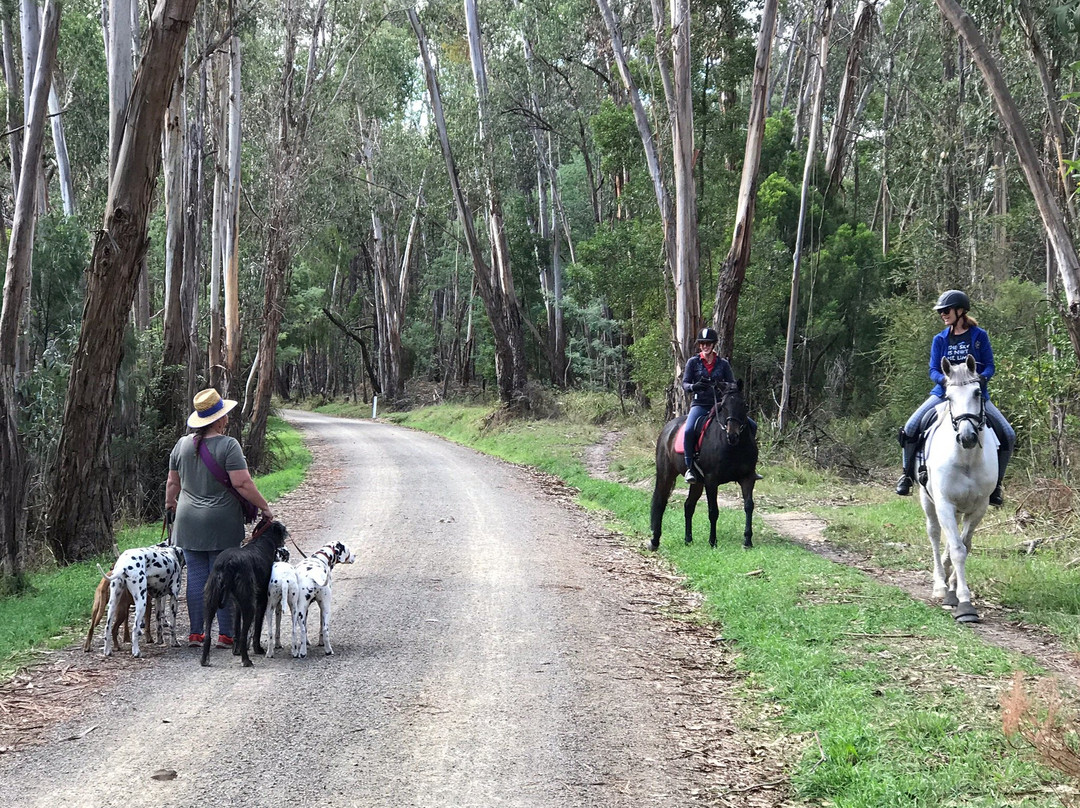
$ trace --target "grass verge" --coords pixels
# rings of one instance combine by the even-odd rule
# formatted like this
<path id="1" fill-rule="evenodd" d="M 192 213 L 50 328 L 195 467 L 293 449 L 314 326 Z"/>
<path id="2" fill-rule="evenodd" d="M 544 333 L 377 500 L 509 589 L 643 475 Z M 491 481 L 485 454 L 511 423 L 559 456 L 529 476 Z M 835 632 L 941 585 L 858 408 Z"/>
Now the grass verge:
<path id="1" fill-rule="evenodd" d="M 97 564 L 108 570 L 115 559 L 108 553 L 99 557 L 65 567 L 34 572 L 29 575 L 29 591 L 18 596 L 0 599 L 0 681 L 5 680 L 31 659 L 36 649 L 57 648 L 68 645 L 85 632 L 95 589 L 101 577 Z M 272 455 L 277 459 L 277 468 L 256 478 L 259 489 L 270 502 L 301 484 L 311 459 L 300 434 L 280 419 L 271 418 L 268 428 L 268 439 Z M 160 540 L 161 524 L 118 526 L 115 539 L 120 550 L 154 544 Z"/>
<path id="2" fill-rule="evenodd" d="M 718 549 L 708 549 L 705 507 L 699 508 L 693 546 L 681 543 L 681 508 L 668 507 L 660 553 L 706 596 L 706 609 L 725 642 L 734 643 L 748 696 L 770 707 L 776 723 L 764 731 L 802 738 L 804 753 L 792 770 L 793 796 L 806 804 L 867 808 L 886 806 L 1060 806 L 1052 790 L 1061 780 L 1006 743 L 1001 728 L 998 695 L 1008 689 L 1013 669 L 1034 670 L 1031 662 L 984 643 L 941 611 L 912 600 L 895 588 L 880 585 L 859 572 L 828 561 L 780 539 L 757 522 L 754 551 L 741 551 L 742 511 L 723 509 L 718 524 Z M 618 530 L 644 544 L 648 532 L 650 490 L 592 478 L 581 461 L 583 449 L 600 439 L 602 427 L 557 421 L 519 422 L 484 428 L 489 409 L 446 405 L 388 416 L 394 422 L 432 432 L 505 459 L 543 469 L 578 489 L 582 506 L 603 511 Z"/>

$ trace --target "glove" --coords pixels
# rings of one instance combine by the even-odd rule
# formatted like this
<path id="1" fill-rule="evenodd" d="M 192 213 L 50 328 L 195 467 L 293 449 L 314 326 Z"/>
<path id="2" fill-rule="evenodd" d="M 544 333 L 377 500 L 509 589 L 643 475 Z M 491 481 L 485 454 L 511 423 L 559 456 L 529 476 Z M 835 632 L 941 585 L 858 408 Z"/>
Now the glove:
<path id="1" fill-rule="evenodd" d="M 702 392 L 706 390 L 711 386 L 708 382 L 704 381 L 697 381 L 692 384 L 692 390 L 695 392 Z"/>

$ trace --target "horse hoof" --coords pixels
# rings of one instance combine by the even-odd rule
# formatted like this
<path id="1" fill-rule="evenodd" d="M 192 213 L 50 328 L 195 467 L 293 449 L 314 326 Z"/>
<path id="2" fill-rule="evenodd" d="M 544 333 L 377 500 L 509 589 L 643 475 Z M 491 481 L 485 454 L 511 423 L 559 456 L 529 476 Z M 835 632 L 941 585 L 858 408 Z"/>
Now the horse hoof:
<path id="1" fill-rule="evenodd" d="M 962 602 L 956 608 L 954 614 L 954 619 L 958 622 L 965 623 L 980 622 L 981 618 L 970 602 Z"/>
<path id="2" fill-rule="evenodd" d="M 942 604 L 943 608 L 952 608 L 959 605 L 959 601 L 954 591 L 947 591 L 943 597 Z"/>
<path id="3" fill-rule="evenodd" d="M 657 551 L 659 547 L 659 539 L 654 538 L 650 542 L 648 546 L 650 551 Z"/>
<path id="4" fill-rule="evenodd" d="M 743 549 L 753 549 L 753 544 L 750 538 L 746 538 L 742 544 Z"/>
<path id="5" fill-rule="evenodd" d="M 688 536 L 684 540 L 685 544 L 687 545 L 691 545 L 693 541 L 693 538 Z"/>

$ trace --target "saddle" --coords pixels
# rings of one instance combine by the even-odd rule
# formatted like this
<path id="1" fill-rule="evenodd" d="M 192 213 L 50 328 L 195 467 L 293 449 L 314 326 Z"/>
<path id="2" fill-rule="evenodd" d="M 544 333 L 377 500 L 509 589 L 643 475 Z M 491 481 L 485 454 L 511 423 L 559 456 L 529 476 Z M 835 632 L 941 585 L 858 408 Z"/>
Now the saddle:
<path id="1" fill-rule="evenodd" d="M 715 406 L 708 413 L 699 417 L 695 425 L 700 427 L 697 431 L 697 440 L 694 448 L 695 453 L 699 451 L 703 442 L 704 436 L 715 414 Z M 674 448 L 676 452 L 681 454 L 685 453 L 685 448 L 684 439 L 685 429 L 678 429 L 675 437 Z"/>

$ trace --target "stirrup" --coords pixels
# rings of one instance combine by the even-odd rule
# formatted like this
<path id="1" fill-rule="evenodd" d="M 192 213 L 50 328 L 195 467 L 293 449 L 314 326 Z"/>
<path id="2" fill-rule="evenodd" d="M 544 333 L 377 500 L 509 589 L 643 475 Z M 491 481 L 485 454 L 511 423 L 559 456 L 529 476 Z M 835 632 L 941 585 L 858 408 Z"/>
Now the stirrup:
<path id="1" fill-rule="evenodd" d="M 1003 495 L 1000 482 L 989 496 L 989 503 L 991 506 L 1000 507 L 1003 505 Z"/>
<path id="2" fill-rule="evenodd" d="M 684 479 L 689 483 L 698 483 L 701 481 L 695 473 L 692 465 L 691 467 L 687 469 L 684 475 Z"/>
<path id="3" fill-rule="evenodd" d="M 919 467 L 917 477 L 919 484 L 925 487 L 928 481 L 928 471 L 925 465 Z"/>

